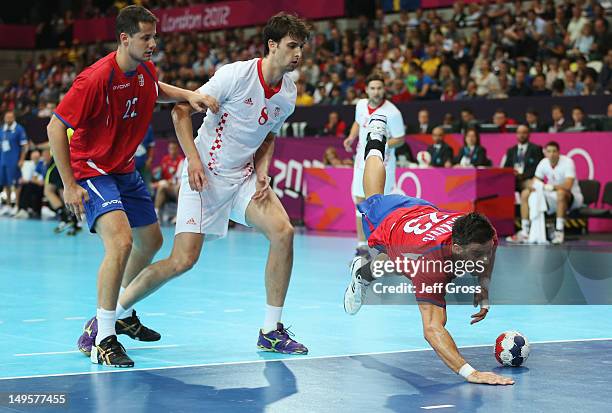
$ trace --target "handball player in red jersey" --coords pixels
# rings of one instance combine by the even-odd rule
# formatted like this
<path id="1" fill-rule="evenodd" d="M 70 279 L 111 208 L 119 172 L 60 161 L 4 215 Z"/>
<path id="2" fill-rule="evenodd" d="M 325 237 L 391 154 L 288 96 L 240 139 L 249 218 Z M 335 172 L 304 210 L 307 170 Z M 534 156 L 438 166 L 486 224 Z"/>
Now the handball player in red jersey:
<path id="1" fill-rule="evenodd" d="M 422 319 L 424 337 L 446 365 L 469 382 L 499 385 L 514 384 L 513 380 L 490 372 L 480 372 L 471 367 L 461 355 L 452 337 L 445 327 L 447 319 L 445 296 L 446 288 L 455 276 L 456 270 L 450 271 L 446 268 L 449 263 L 459 268 L 458 263 L 471 263 L 469 273 L 478 277 L 480 289 L 474 295 L 474 305 L 480 305 L 480 311 L 472 316 L 472 324 L 484 320 L 488 311 L 488 299 L 487 288 L 493 268 L 497 238 L 495 231 L 487 218 L 479 213 L 466 214 L 442 211 L 425 200 L 399 195 L 384 195 L 385 179 L 384 155 L 388 129 L 385 116 L 373 114 L 368 122 L 368 132 L 365 153 L 365 169 L 363 181 L 366 200 L 357 206 L 363 217 L 363 226 L 370 247 L 381 252 L 373 261 L 364 264 L 362 257 L 355 257 L 351 265 L 351 281 L 345 292 L 344 307 L 347 313 L 356 315 L 364 301 L 369 284 L 375 279 L 377 269 L 393 267 L 393 272 L 400 272 L 410 277 Z M 407 266 L 408 261 L 421 266 Z M 391 262 L 395 265 L 383 266 Z M 411 273 L 410 268 L 418 270 Z"/>
<path id="2" fill-rule="evenodd" d="M 50 143 L 64 186 L 65 204 L 78 216 L 85 215 L 91 232 L 98 233 L 103 242 L 105 254 L 98 271 L 96 316 L 86 323 L 85 331 L 78 341 L 79 350 L 90 356 L 92 362 L 117 367 L 133 367 L 133 362 L 117 339 L 117 334 L 125 334 L 136 340 L 147 341 L 159 341 L 160 335 L 142 325 L 133 309 L 117 306 L 119 294 L 143 268 L 147 266 L 161 246 L 162 238 L 152 199 L 140 175 L 135 169 L 134 155 L 149 126 L 156 102 L 188 102 L 194 110 L 203 111 L 207 109 L 216 112 L 219 106 L 214 98 L 159 82 L 156 70 L 151 58 L 156 45 L 156 16 L 141 6 L 130 6 L 121 10 L 116 19 L 117 50 L 104 57 L 82 71 L 56 109 L 47 128 Z M 66 139 L 66 128 L 75 129 L 70 145 Z"/>

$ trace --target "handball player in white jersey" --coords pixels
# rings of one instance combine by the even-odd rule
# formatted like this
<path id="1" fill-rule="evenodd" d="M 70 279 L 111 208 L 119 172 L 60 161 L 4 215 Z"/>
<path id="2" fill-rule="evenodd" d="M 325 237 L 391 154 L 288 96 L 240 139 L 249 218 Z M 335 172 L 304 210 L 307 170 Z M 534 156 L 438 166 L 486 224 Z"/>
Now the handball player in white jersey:
<path id="1" fill-rule="evenodd" d="M 274 149 L 274 140 L 285 120 L 294 110 L 297 93 L 296 85 L 287 74 L 297 68 L 302 56 L 302 48 L 309 34 L 306 22 L 290 14 L 280 13 L 271 18 L 263 30 L 265 57 L 224 65 L 198 92 L 217 98 L 220 110 L 215 114 L 208 110 L 194 142 L 190 115 L 194 112 L 188 105 L 176 105 L 171 114 L 179 141 L 186 156 L 179 196 L 174 246 L 170 256 L 144 269 L 130 285 L 121 298 L 121 304 L 127 308 L 152 293 L 170 279 L 188 271 L 198 260 L 204 241 L 209 241 L 226 236 L 229 220 L 257 228 L 269 239 L 270 246 L 265 275 L 267 302 L 264 323 L 259 332 L 258 347 L 263 350 L 291 354 L 307 354 L 307 348 L 292 338 L 281 322 L 281 315 L 292 271 L 294 230 L 281 203 L 269 185 L 268 172 Z"/>
<path id="2" fill-rule="evenodd" d="M 405 128 L 401 112 L 393 103 L 385 99 L 384 78 L 379 74 L 372 74 L 366 80 L 366 93 L 369 98 L 359 100 L 356 106 L 355 119 L 348 137 L 344 141 L 345 148 L 349 153 L 354 142 L 358 137 L 354 167 L 352 186 L 352 195 L 356 205 L 364 201 L 365 197 L 363 185 L 363 178 L 365 167 L 364 154 L 366 143 L 368 122 L 373 114 L 385 115 L 387 122 L 387 133 L 389 137 L 387 144 L 384 163 L 386 172 L 385 194 L 390 194 L 395 184 L 396 159 L 394 147 L 404 144 Z M 361 214 L 356 209 L 356 222 L 358 241 L 356 255 L 365 257 L 369 257 L 369 250 L 362 226 Z"/>

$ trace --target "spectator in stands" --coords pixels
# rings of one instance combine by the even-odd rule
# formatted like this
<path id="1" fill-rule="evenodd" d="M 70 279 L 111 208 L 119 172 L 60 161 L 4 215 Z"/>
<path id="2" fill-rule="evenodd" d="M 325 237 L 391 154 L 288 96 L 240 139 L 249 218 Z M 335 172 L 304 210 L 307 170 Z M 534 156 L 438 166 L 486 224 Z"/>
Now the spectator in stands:
<path id="1" fill-rule="evenodd" d="M 532 84 L 532 96 L 551 96 L 552 92 L 546 88 L 546 83 L 544 74 L 539 74 L 534 77 Z"/>
<path id="2" fill-rule="evenodd" d="M 401 79 L 395 79 L 393 82 L 393 86 L 391 100 L 395 104 L 402 103 L 410 101 L 412 99 L 412 95 L 409 92 L 403 80 Z"/>
<path id="3" fill-rule="evenodd" d="M 463 108 L 460 113 L 460 119 L 455 126 L 454 130 L 464 135 L 469 128 L 474 128 L 478 129 L 479 121 L 475 117 L 473 111 L 469 108 Z"/>
<path id="4" fill-rule="evenodd" d="M 28 147 L 29 141 L 23 126 L 16 122 L 14 111 L 7 111 L 4 116 L 4 123 L 0 132 L 0 187 L 4 187 L 4 192 L 6 197 L 4 206 L 0 210 L 0 215 L 15 215 L 18 210 L 17 206 L 11 209 L 12 196 L 13 192 L 17 190 L 17 186 L 20 175 L 20 169 L 24 162 Z M 15 199 L 18 204 L 18 195 L 16 194 Z"/>
<path id="5" fill-rule="evenodd" d="M 468 82 L 467 88 L 465 91 L 461 92 L 456 96 L 456 100 L 468 100 L 479 99 L 481 98 L 477 93 L 478 88 L 476 83 L 473 79 Z"/>
<path id="6" fill-rule="evenodd" d="M 458 155 L 453 159 L 453 164 L 462 167 L 467 167 L 488 166 L 491 162 L 487 159 L 486 150 L 480 143 L 480 137 L 477 129 L 472 127 L 467 129 L 464 135 L 464 145 L 459 151 Z"/>
<path id="7" fill-rule="evenodd" d="M 544 183 L 544 195 L 548 209 L 548 213 L 556 213 L 555 231 L 551 243 L 560 244 L 564 242 L 564 235 L 565 219 L 568 211 L 579 208 L 583 205 L 583 198 L 576 175 L 575 165 L 572 159 L 564 155 L 560 155 L 559 143 L 552 141 L 545 145 L 545 158 L 541 160 L 536 168 L 534 179 Z M 533 182 L 521 192 L 521 217 L 522 229 L 508 240 L 515 242 L 527 242 L 531 222 L 529 218 L 529 198 L 534 190 Z"/>
<path id="8" fill-rule="evenodd" d="M 345 138 L 347 125 L 343 120 L 339 118 L 338 112 L 333 111 L 328 114 L 328 121 L 325 125 L 321 133 L 324 136 L 332 136 L 341 138 Z"/>
<path id="9" fill-rule="evenodd" d="M 599 83 L 600 89 L 604 91 L 604 93 L 610 93 L 612 90 L 612 49 L 609 49 L 603 60 L 602 68 L 599 77 Z"/>
<path id="10" fill-rule="evenodd" d="M 576 132 L 593 131 L 593 125 L 585 115 L 584 110 L 579 106 L 575 106 L 572 110 L 572 121 L 568 128 L 564 132 Z"/>
<path id="11" fill-rule="evenodd" d="M 583 26 L 579 36 L 570 44 L 570 50 L 566 51 L 568 55 L 579 55 L 588 56 L 592 49 L 594 38 L 591 25 L 592 24 L 588 23 Z"/>
<path id="12" fill-rule="evenodd" d="M 323 163 L 325 166 L 342 167 L 352 167 L 353 163 L 352 159 L 341 159 L 338 154 L 336 148 L 332 147 L 328 147 L 324 152 Z"/>
<path id="13" fill-rule="evenodd" d="M 416 69 L 417 80 L 415 85 L 416 91 L 416 99 L 431 99 L 435 98 L 435 94 L 433 90 L 435 82 L 431 77 L 425 74 L 423 69 L 419 65 Z"/>
<path id="14" fill-rule="evenodd" d="M 599 18 L 595 20 L 594 29 L 594 41 L 591 48 L 590 52 L 593 59 L 602 59 L 608 54 L 612 47 L 612 33 L 607 22 L 604 18 Z"/>
<path id="15" fill-rule="evenodd" d="M 567 33 L 565 41 L 566 45 L 570 45 L 575 42 L 580 35 L 584 26 L 588 23 L 588 19 L 583 16 L 583 12 L 581 7 L 578 3 L 572 7 L 572 16 L 567 26 Z"/>
<path id="16" fill-rule="evenodd" d="M 568 70 L 565 74 L 565 86 L 563 96 L 577 96 L 581 95 L 583 90 L 583 86 L 581 82 L 577 82 L 576 75 L 573 71 Z"/>
<path id="17" fill-rule="evenodd" d="M 490 64 L 487 60 L 483 60 L 481 63 L 479 72 L 476 76 L 476 83 L 478 88 L 476 92 L 478 96 L 483 97 L 490 97 L 495 95 L 499 92 L 500 88 L 499 81 L 497 77 L 490 69 Z"/>
<path id="18" fill-rule="evenodd" d="M 296 106 L 311 106 L 315 103 L 313 98 L 306 90 L 304 83 L 298 81 L 297 88 Z"/>
<path id="19" fill-rule="evenodd" d="M 562 107 L 558 105 L 553 105 L 551 109 L 552 125 L 548 129 L 548 133 L 554 133 L 561 132 L 569 126 L 567 122 L 564 117 L 564 113 Z"/>
<path id="20" fill-rule="evenodd" d="M 504 133 L 508 132 L 508 126 L 513 126 L 517 124 L 516 120 L 508 117 L 506 112 L 502 109 L 497 109 L 493 116 L 493 123 L 497 126 L 499 133 Z"/>
<path id="21" fill-rule="evenodd" d="M 520 192 L 527 187 L 530 180 L 534 177 L 536 168 L 543 156 L 543 149 L 538 145 L 534 144 L 529 141 L 530 137 L 530 131 L 528 125 L 519 125 L 516 131 L 517 144 L 507 150 L 503 167 L 514 168 L 516 191 Z"/>
<path id="22" fill-rule="evenodd" d="M 417 120 L 417 124 L 413 126 L 409 124 L 408 129 L 409 133 L 418 134 L 428 134 L 433 132 L 433 126 L 430 122 L 429 115 L 429 111 L 426 109 L 422 109 L 418 111 Z"/>
<path id="23" fill-rule="evenodd" d="M 545 132 L 547 129 L 546 125 L 541 122 L 539 118 L 539 115 L 537 111 L 533 109 L 528 109 L 525 114 L 525 123 L 528 127 L 531 132 Z"/>
<path id="24" fill-rule="evenodd" d="M 168 153 L 161 159 L 161 165 L 154 169 L 154 176 L 158 180 L 152 184 L 156 191 L 154 200 L 155 208 L 158 218 L 162 220 L 161 210 L 167 201 L 175 200 L 178 193 L 178 187 L 180 179 L 177 180 L 177 173 L 179 170 L 179 166 L 182 162 L 184 158 L 180 153 L 178 143 L 174 141 L 168 142 Z"/>
<path id="25" fill-rule="evenodd" d="M 431 157 L 431 166 L 438 167 L 451 167 L 453 158 L 453 151 L 451 147 L 444 141 L 444 130 L 440 127 L 435 127 L 432 132 L 433 144 L 428 147 L 427 150 Z"/>

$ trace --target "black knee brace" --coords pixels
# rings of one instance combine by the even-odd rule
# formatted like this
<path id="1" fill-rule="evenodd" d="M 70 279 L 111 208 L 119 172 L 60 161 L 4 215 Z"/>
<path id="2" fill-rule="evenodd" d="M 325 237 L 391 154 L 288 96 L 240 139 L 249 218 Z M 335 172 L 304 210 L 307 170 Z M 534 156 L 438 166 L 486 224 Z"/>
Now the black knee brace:
<path id="1" fill-rule="evenodd" d="M 383 140 L 371 139 L 368 137 L 367 143 L 365 149 L 364 159 L 367 159 L 368 153 L 372 150 L 379 150 L 384 157 L 385 152 L 386 142 L 386 138 L 383 138 Z"/>

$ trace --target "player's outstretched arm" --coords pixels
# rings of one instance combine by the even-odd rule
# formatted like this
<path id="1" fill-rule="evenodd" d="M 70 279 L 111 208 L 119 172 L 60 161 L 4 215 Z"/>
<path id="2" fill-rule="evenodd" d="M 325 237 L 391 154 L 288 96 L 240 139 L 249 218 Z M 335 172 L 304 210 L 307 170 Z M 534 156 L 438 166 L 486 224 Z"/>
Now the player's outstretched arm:
<path id="1" fill-rule="evenodd" d="M 217 113 L 219 106 L 217 99 L 215 97 L 184 89 L 161 82 L 158 82 L 159 86 L 159 95 L 157 101 L 161 103 L 188 102 L 195 111 L 202 112 L 209 108 L 213 113 Z"/>
<path id="2" fill-rule="evenodd" d="M 343 142 L 344 147 L 347 152 L 352 152 L 352 145 L 354 141 L 359 135 L 359 124 L 355 121 L 352 126 L 348 136 Z"/>
<path id="3" fill-rule="evenodd" d="M 177 103 L 172 110 L 171 114 L 176 134 L 182 149 L 187 159 L 188 167 L 188 175 L 190 188 L 195 191 L 201 192 L 205 187 L 207 182 L 202 163 L 198 152 L 194 142 L 191 116 L 194 111 L 190 104 L 186 103 Z"/>
<path id="4" fill-rule="evenodd" d="M 496 385 L 505 385 L 514 384 L 513 380 L 509 378 L 501 376 L 491 372 L 480 372 L 473 369 L 465 360 L 461 355 L 452 337 L 445 327 L 446 321 L 446 309 L 429 303 L 425 303 L 419 302 L 419 309 L 421 313 L 423 325 L 423 330 L 425 338 L 437 354 L 448 367 L 456 373 L 461 375 L 469 382 Z"/>

